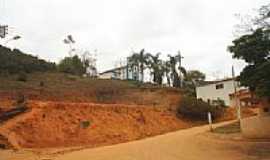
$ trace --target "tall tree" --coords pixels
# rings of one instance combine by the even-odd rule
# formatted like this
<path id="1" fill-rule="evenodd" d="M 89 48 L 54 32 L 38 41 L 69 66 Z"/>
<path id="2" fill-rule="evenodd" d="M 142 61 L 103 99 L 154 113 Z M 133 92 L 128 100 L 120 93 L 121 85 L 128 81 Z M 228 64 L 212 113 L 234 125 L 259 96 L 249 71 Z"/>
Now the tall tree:
<path id="1" fill-rule="evenodd" d="M 196 92 L 195 90 L 197 85 L 199 85 L 203 83 L 206 77 L 204 73 L 203 73 L 198 70 L 189 70 L 191 71 L 187 71 L 184 78 L 183 88 L 184 88 L 186 94 L 190 96 L 194 96 L 194 97 L 196 96 Z"/>
<path id="2" fill-rule="evenodd" d="M 149 58 L 149 54 L 148 53 L 146 54 L 144 49 L 143 49 L 138 53 L 133 53 L 133 55 L 127 59 L 129 59 L 129 64 L 134 67 L 135 66 L 137 66 L 139 70 L 141 77 L 141 82 L 145 81 L 144 80 L 144 71 L 146 67 L 149 63 L 148 58 Z"/>
<path id="3" fill-rule="evenodd" d="M 234 40 L 232 45 L 227 48 L 233 54 L 233 58 L 242 59 L 248 64 L 243 70 L 240 74 L 239 79 L 242 85 L 247 86 L 251 89 L 249 90 L 256 92 L 258 96 L 263 97 L 270 99 L 270 42 L 270 30 L 267 29 L 260 28 L 250 34 L 244 35 Z"/>
<path id="4" fill-rule="evenodd" d="M 163 81 L 163 78 L 165 69 L 163 65 L 164 65 L 162 60 L 160 59 L 159 58 L 159 57 L 161 53 L 156 53 L 158 54 L 154 55 L 149 54 L 149 68 L 151 69 L 151 73 L 153 76 L 153 82 L 154 82 L 161 85 Z"/>
<path id="5" fill-rule="evenodd" d="M 257 15 L 245 15 L 237 14 L 237 16 L 240 20 L 240 23 L 236 25 L 236 29 L 235 32 L 237 36 L 241 35 L 250 34 L 254 32 L 259 28 L 270 29 L 270 3 L 267 4 L 262 6 L 258 9 L 257 10 Z"/>
<path id="6" fill-rule="evenodd" d="M 168 55 L 169 59 L 170 68 L 171 74 L 172 86 L 175 87 L 180 87 L 180 81 L 179 76 L 176 69 L 177 62 L 177 58 L 174 56 Z"/>
<path id="7" fill-rule="evenodd" d="M 187 81 L 191 82 L 195 85 L 202 83 L 205 79 L 206 78 L 205 74 L 198 70 L 191 70 L 187 71 L 185 78 L 185 81 Z"/>
<path id="8" fill-rule="evenodd" d="M 75 44 L 75 41 L 72 35 L 68 35 L 67 38 L 66 37 L 63 41 L 64 43 L 69 45 L 70 48 L 69 53 L 70 58 L 72 56 L 72 52 L 76 50 L 73 48 L 73 44 Z"/>
<path id="9" fill-rule="evenodd" d="M 179 65 L 179 57 L 178 57 L 179 55 L 174 56 L 168 55 L 169 59 L 170 60 L 166 63 L 169 63 L 171 76 L 172 83 L 173 87 L 181 87 L 181 84 L 184 80 L 185 75 L 186 77 L 186 73 L 187 73 L 185 68 Z"/>
<path id="10" fill-rule="evenodd" d="M 84 50 L 80 57 L 82 58 L 80 58 L 83 64 L 86 69 L 86 74 L 91 77 L 96 77 L 97 75 L 96 60 L 97 60 L 94 55 L 90 53 L 90 52 L 86 50 L 85 52 Z"/>
<path id="11" fill-rule="evenodd" d="M 62 60 L 60 62 L 57 67 L 58 67 L 58 71 L 71 74 L 76 75 L 77 75 L 81 76 L 86 73 L 86 67 L 83 62 L 79 57 L 78 55 L 75 55 L 71 57 L 66 57 Z"/>

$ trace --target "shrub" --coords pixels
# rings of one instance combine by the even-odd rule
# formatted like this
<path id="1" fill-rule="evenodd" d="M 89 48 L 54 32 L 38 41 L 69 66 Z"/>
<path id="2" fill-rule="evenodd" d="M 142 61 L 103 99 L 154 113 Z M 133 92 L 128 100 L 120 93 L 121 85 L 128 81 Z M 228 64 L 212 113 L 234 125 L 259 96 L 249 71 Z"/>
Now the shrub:
<path id="1" fill-rule="evenodd" d="M 73 57 L 66 57 L 60 61 L 60 62 L 57 67 L 58 67 L 58 71 L 60 72 L 76 75 L 81 76 L 86 73 L 86 68 L 83 63 L 83 62 L 79 57 L 78 55 L 74 55 Z"/>
<path id="2" fill-rule="evenodd" d="M 17 81 L 19 81 L 26 82 L 27 80 L 27 74 L 24 72 L 20 72 L 17 76 Z"/>
<path id="3" fill-rule="evenodd" d="M 80 127 L 84 129 L 88 128 L 90 125 L 91 124 L 90 121 L 84 121 L 80 122 Z"/>
<path id="4" fill-rule="evenodd" d="M 178 105 L 177 112 L 179 116 L 180 116 L 194 120 L 207 120 L 207 116 L 208 112 L 210 112 L 212 116 L 213 119 L 220 117 L 223 113 L 224 111 L 224 107 L 218 106 L 213 106 L 201 100 L 197 100 L 196 98 L 188 97 L 184 97 L 181 101 L 179 107 Z"/>

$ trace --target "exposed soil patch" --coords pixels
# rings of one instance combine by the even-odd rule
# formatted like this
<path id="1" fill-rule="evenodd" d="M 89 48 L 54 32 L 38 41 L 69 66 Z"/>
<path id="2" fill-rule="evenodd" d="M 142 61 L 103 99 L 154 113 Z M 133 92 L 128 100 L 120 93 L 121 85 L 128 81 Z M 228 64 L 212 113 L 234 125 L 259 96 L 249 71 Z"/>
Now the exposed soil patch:
<path id="1" fill-rule="evenodd" d="M 174 113 L 162 108 L 147 107 L 131 105 L 131 106 L 117 104 L 113 105 L 104 105 L 85 103 L 55 103 L 51 102 L 45 103 L 34 102 L 29 105 L 32 107 L 32 111 L 9 121 L 1 126 L 0 133 L 6 136 L 11 143 L 20 147 L 31 148 L 58 147 L 65 147 L 86 145 L 92 147 L 114 144 L 135 140 L 164 133 L 194 126 L 194 123 L 189 122 L 178 119 Z"/>
<path id="2" fill-rule="evenodd" d="M 7 138 L 1 135 L 0 136 L 0 149 L 6 149 L 11 148 L 11 145 L 9 143 Z"/>

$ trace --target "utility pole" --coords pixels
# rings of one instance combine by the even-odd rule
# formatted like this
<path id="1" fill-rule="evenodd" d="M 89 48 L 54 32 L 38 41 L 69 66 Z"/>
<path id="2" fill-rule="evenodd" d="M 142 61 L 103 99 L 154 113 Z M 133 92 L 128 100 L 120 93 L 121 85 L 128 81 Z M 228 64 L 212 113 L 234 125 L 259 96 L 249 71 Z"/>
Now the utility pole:
<path id="1" fill-rule="evenodd" d="M 180 49 L 178 52 L 179 63 L 180 77 L 180 88 L 184 87 L 183 86 L 183 79 L 181 71 L 182 63 L 182 59 L 184 58 L 181 54 Z"/>
<path id="2" fill-rule="evenodd" d="M 238 102 L 237 93 L 237 86 L 235 78 L 235 75 L 234 66 L 232 66 L 232 75 L 233 81 L 234 91 L 235 105 L 237 116 L 237 120 L 240 121 L 241 119 L 241 110 L 240 106 Z"/>

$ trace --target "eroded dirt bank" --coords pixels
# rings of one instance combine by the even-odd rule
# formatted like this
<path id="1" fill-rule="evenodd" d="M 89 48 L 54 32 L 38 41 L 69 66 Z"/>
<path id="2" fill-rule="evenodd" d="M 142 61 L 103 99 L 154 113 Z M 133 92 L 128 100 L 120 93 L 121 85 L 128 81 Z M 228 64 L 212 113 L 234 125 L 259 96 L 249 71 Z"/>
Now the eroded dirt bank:
<path id="1" fill-rule="evenodd" d="M 106 104 L 80 103 L 43 102 L 30 102 L 31 111 L 10 120 L 1 126 L 0 130 L 0 134 L 6 137 L 13 146 L 27 148 L 61 147 L 80 146 L 85 145 L 92 147 L 114 144 L 135 140 L 164 133 L 194 126 L 195 124 L 190 122 L 184 121 L 176 117 L 175 113 L 169 111 L 163 108 L 131 105 L 126 105 L 116 104 L 112 105 Z"/>

